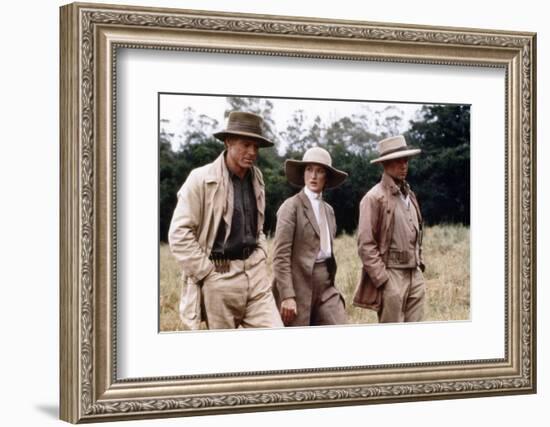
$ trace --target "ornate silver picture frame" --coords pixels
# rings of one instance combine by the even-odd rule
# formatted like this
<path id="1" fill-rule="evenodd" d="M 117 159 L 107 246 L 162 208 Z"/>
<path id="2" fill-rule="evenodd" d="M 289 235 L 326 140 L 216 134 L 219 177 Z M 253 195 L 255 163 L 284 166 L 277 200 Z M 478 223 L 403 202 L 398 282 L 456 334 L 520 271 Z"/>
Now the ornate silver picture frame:
<path id="1" fill-rule="evenodd" d="M 61 146 L 60 257 L 60 418 L 72 423 L 300 408 L 529 393 L 536 392 L 536 114 L 536 35 L 532 33 L 433 27 L 276 16 L 253 15 L 74 3 L 61 8 L 60 142 Z M 500 101 L 504 98 L 503 139 L 504 174 L 501 178 L 504 190 L 503 235 L 504 251 L 493 255 L 502 258 L 504 273 L 500 272 L 503 306 L 501 357 L 395 363 L 358 363 L 346 365 L 301 366 L 248 371 L 154 376 L 120 377 L 119 347 L 124 341 L 117 326 L 117 310 L 121 300 L 117 290 L 117 261 L 123 249 L 117 245 L 117 168 L 121 163 L 117 149 L 117 85 L 121 84 L 117 69 L 118 56 L 122 50 L 141 50 L 201 53 L 205 55 L 248 55 L 252 57 L 312 58 L 321 66 L 333 60 L 367 63 L 420 64 L 502 70 L 505 76 Z"/>

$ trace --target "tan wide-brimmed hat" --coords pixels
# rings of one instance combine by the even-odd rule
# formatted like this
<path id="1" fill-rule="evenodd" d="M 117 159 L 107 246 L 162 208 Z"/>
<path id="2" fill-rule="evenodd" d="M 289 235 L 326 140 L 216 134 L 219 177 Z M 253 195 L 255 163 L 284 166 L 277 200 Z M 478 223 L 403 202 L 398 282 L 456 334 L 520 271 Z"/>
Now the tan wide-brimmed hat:
<path id="1" fill-rule="evenodd" d="M 265 137 L 263 133 L 262 126 L 263 121 L 261 117 L 255 114 L 244 112 L 234 111 L 229 113 L 226 129 L 213 134 L 215 137 L 224 142 L 227 136 L 234 135 L 243 136 L 255 139 L 258 143 L 259 147 L 270 147 L 274 145 L 274 143 Z"/>
<path id="2" fill-rule="evenodd" d="M 287 159 L 284 164 L 285 170 L 285 174 L 289 182 L 293 185 L 301 188 L 305 185 L 304 178 L 304 170 L 306 165 L 311 163 L 323 166 L 327 171 L 327 179 L 325 184 L 325 188 L 333 188 L 338 186 L 344 182 L 348 175 L 347 173 L 332 167 L 332 160 L 328 151 L 320 147 L 312 147 L 305 152 L 301 161 L 299 160 Z"/>
<path id="3" fill-rule="evenodd" d="M 379 157 L 375 159 L 371 160 L 371 163 L 377 163 L 399 158 L 406 157 L 410 157 L 419 154 L 422 150 L 417 148 L 407 146 L 404 136 L 400 135 L 398 136 L 392 137 L 381 140 L 378 144 Z"/>

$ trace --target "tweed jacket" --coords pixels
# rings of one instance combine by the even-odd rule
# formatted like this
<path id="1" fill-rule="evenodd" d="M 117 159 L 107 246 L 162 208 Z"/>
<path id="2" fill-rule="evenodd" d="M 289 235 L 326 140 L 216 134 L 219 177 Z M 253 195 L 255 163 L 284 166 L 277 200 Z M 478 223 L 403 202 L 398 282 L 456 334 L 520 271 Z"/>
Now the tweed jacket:
<path id="1" fill-rule="evenodd" d="M 373 187 L 361 200 L 359 222 L 357 234 L 358 244 L 358 252 L 363 268 L 358 282 L 353 301 L 354 306 L 372 309 L 378 311 L 381 307 L 381 293 L 379 288 L 390 278 L 386 270 L 388 251 L 392 239 L 395 208 L 400 196 L 398 187 L 390 176 L 384 173 L 380 182 Z M 419 256 L 420 265 L 423 266 L 423 262 L 421 245 L 422 239 L 422 218 L 419 206 L 415 194 L 410 190 L 409 196 L 417 214 L 419 225 L 419 243 L 420 247 Z"/>
<path id="2" fill-rule="evenodd" d="M 273 249 L 273 290 L 276 301 L 279 307 L 282 300 L 295 297 L 297 306 L 297 315 L 292 324 L 294 326 L 306 326 L 310 324 L 312 293 L 312 278 L 315 261 L 320 248 L 320 232 L 313 208 L 306 194 L 302 190 L 282 204 L 277 213 L 277 223 Z M 336 223 L 333 208 L 327 203 L 323 201 L 329 227 L 331 242 L 333 242 L 336 232 Z M 333 255 L 328 261 L 329 274 L 333 283 L 336 272 L 336 263 Z M 328 298 L 334 294 L 328 294 L 324 297 Z M 335 287 L 332 293 L 338 293 Z"/>
<path id="3" fill-rule="evenodd" d="M 201 297 L 196 285 L 202 285 L 202 280 L 215 269 L 209 256 L 215 240 L 219 224 L 222 219 L 226 221 L 226 237 L 229 233 L 233 206 L 232 188 L 225 162 L 225 150 L 214 162 L 192 170 L 188 177 L 178 192 L 178 201 L 170 225 L 168 238 L 171 251 L 182 269 L 182 299 L 180 303 L 180 314 L 186 313 L 190 316 L 196 315 L 200 308 L 200 303 L 196 300 Z M 265 205 L 265 194 L 263 177 L 259 168 L 253 167 L 253 185 L 256 198 L 258 215 L 257 226 L 257 237 L 258 245 L 267 257 L 267 249 L 265 236 L 263 232 Z"/>

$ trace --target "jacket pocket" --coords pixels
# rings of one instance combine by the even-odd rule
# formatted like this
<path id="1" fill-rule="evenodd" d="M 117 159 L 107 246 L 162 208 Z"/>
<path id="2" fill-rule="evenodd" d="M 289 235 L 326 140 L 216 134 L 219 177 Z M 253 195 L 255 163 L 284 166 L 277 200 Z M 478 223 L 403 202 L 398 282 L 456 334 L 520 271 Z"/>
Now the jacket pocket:
<path id="1" fill-rule="evenodd" d="M 353 305 L 374 310 L 379 311 L 381 307 L 382 293 L 382 285 L 380 288 L 376 288 L 368 276 L 368 275 L 364 269 L 362 269 L 361 276 L 356 288 L 353 300 Z"/>

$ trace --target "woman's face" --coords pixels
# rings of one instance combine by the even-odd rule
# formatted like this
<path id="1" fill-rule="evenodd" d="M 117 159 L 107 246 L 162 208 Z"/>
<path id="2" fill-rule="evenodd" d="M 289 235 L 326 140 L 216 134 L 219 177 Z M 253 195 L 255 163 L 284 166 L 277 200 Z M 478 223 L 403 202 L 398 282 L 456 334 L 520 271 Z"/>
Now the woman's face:
<path id="1" fill-rule="evenodd" d="M 305 184 L 310 191 L 317 193 L 321 193 L 324 189 L 327 178 L 327 171 L 322 165 L 312 164 L 307 164 L 304 170 L 304 180 Z"/>

